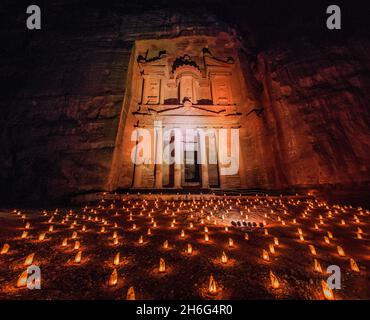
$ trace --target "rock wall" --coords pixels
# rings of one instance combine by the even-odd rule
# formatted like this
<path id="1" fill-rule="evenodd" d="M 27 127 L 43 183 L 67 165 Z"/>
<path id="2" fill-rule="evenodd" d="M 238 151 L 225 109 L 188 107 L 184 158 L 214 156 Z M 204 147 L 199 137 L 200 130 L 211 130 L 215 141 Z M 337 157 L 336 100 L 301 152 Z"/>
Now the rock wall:
<path id="1" fill-rule="evenodd" d="M 292 48 L 278 49 L 262 52 L 258 56 L 257 76 L 263 85 L 262 102 L 265 111 L 263 120 L 264 126 L 264 144 L 274 161 L 271 171 L 280 173 L 268 182 L 272 186 L 325 186 L 333 185 L 356 186 L 369 183 L 370 144 L 369 135 L 370 119 L 369 115 L 370 93 L 370 83 L 369 72 L 370 60 L 368 54 L 370 47 L 369 41 L 350 42 L 345 46 L 313 46 L 304 42 L 294 50 Z"/>
<path id="2" fill-rule="evenodd" d="M 9 33 L 4 26 L 10 20 L 3 20 L 1 28 L 5 43 L 6 53 L 1 57 L 0 84 L 5 89 L 0 104 L 2 115 L 0 122 L 0 193 L 3 201 L 45 201 L 68 198 L 72 194 L 105 189 L 111 165 L 122 110 L 130 58 L 134 41 L 140 39 L 172 38 L 181 35 L 216 35 L 222 31 L 237 35 L 235 30 L 208 12 L 161 10 L 123 10 L 119 7 L 102 8 L 94 4 L 82 13 L 74 10 L 73 2 L 62 4 L 55 0 L 47 8 L 42 31 L 33 34 L 24 29 L 24 18 L 19 12 L 16 26 Z M 270 188 L 305 187 L 338 184 L 348 187 L 369 182 L 369 56 L 369 43 L 350 42 L 345 46 L 312 46 L 284 47 L 250 53 L 247 49 L 251 39 L 239 37 L 246 44 L 241 56 L 249 97 L 262 113 L 254 112 L 245 116 L 248 126 L 243 153 L 244 170 L 248 172 L 244 186 L 251 188 Z"/>

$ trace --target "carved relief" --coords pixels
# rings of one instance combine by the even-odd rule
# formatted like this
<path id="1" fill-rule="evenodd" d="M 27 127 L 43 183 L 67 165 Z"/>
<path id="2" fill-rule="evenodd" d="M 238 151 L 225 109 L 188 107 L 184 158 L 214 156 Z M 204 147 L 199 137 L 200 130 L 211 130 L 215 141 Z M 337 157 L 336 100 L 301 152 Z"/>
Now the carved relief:
<path id="1" fill-rule="evenodd" d="M 139 92 L 141 99 L 143 105 L 182 105 L 187 101 L 193 105 L 214 106 L 225 106 L 233 104 L 231 81 L 234 63 L 234 59 L 230 58 L 223 60 L 214 58 L 208 50 L 203 50 L 203 56 L 196 59 L 187 54 L 177 57 L 171 57 L 171 53 L 163 51 L 159 56 L 147 59 L 140 55 L 137 59 L 140 71 L 143 78 L 143 91 Z M 203 66 L 197 63 L 196 60 L 203 59 Z"/>

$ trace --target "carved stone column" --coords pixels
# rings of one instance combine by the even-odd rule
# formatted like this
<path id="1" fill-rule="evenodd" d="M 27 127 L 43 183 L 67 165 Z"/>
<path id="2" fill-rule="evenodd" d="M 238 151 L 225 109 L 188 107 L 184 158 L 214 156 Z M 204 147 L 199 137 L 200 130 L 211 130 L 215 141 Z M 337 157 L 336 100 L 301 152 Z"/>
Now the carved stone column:
<path id="1" fill-rule="evenodd" d="M 163 174 L 163 137 L 161 123 L 159 122 L 155 122 L 155 128 L 154 128 L 156 136 L 155 151 L 154 149 L 155 155 L 155 188 L 162 188 Z"/>
<path id="2" fill-rule="evenodd" d="M 198 141 L 199 149 L 198 151 L 200 155 L 201 170 L 201 174 L 202 188 L 206 188 L 205 189 L 209 188 L 209 179 L 208 168 L 207 145 L 206 140 L 205 138 L 201 139 L 200 138 L 198 134 Z"/>

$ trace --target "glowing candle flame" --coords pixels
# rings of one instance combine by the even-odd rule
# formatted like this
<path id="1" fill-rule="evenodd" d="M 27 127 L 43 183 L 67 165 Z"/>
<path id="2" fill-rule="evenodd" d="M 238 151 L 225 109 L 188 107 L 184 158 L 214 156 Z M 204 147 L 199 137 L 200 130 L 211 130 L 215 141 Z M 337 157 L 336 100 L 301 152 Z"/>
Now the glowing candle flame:
<path id="1" fill-rule="evenodd" d="M 317 272 L 322 273 L 322 270 L 321 265 L 316 258 L 315 260 L 314 258 L 314 270 Z"/>
<path id="2" fill-rule="evenodd" d="M 80 247 L 80 242 L 79 241 L 75 241 L 74 248 L 74 250 L 78 250 Z"/>
<path id="3" fill-rule="evenodd" d="M 27 224 L 26 222 L 25 229 L 30 229 L 30 223 L 28 222 Z"/>
<path id="4" fill-rule="evenodd" d="M 209 237 L 207 233 L 205 233 L 205 242 L 208 242 L 209 241 Z"/>
<path id="5" fill-rule="evenodd" d="M 165 240 L 163 244 L 163 248 L 166 249 L 168 248 L 168 240 Z"/>
<path id="6" fill-rule="evenodd" d="M 208 292 L 211 294 L 216 294 L 217 292 L 217 286 L 216 282 L 211 274 L 209 281 Z"/>
<path id="7" fill-rule="evenodd" d="M 152 229 L 148 228 L 147 233 L 147 235 L 151 235 L 151 230 Z"/>
<path id="8" fill-rule="evenodd" d="M 23 232 L 21 236 L 22 240 L 23 239 L 27 238 L 28 234 L 28 232 L 24 231 Z"/>
<path id="9" fill-rule="evenodd" d="M 316 254 L 316 250 L 314 246 L 315 245 L 309 245 L 309 249 L 312 255 L 316 256 L 317 252 Z"/>
<path id="10" fill-rule="evenodd" d="M 164 259 L 162 258 L 160 258 L 159 267 L 159 272 L 165 272 L 166 268 Z"/>
<path id="11" fill-rule="evenodd" d="M 270 277 L 272 288 L 277 289 L 278 289 L 280 285 L 278 279 L 272 271 L 270 271 Z"/>
<path id="12" fill-rule="evenodd" d="M 245 240 L 249 240 L 249 236 L 248 233 L 244 233 L 244 238 Z"/>
<path id="13" fill-rule="evenodd" d="M 180 237 L 183 238 L 185 237 L 185 233 L 184 230 L 181 230 L 181 232 Z"/>
<path id="14" fill-rule="evenodd" d="M 298 228 L 298 234 L 300 235 L 304 234 L 303 233 L 301 229 L 302 228 Z"/>
<path id="15" fill-rule="evenodd" d="M 119 252 L 115 255 L 114 260 L 113 262 L 115 266 L 118 266 L 120 263 L 120 253 Z"/>
<path id="16" fill-rule="evenodd" d="M 264 229 L 264 234 L 266 235 L 270 234 L 268 232 L 268 229 Z"/>
<path id="17" fill-rule="evenodd" d="M 337 251 L 339 255 L 339 256 L 344 257 L 345 257 L 345 253 L 342 247 L 341 246 L 337 246 Z"/>
<path id="18" fill-rule="evenodd" d="M 135 230 L 136 228 L 136 224 L 133 224 L 132 226 L 132 230 Z"/>
<path id="19" fill-rule="evenodd" d="M 330 244 L 330 239 L 328 237 L 324 236 L 324 239 L 325 243 Z"/>
<path id="20" fill-rule="evenodd" d="M 75 263 L 80 263 L 82 258 L 82 251 L 80 251 L 76 254 L 75 259 Z"/>
<path id="21" fill-rule="evenodd" d="M 127 292 L 127 300 L 135 300 L 135 294 L 134 287 L 130 287 Z"/>
<path id="22" fill-rule="evenodd" d="M 226 252 L 223 252 L 221 258 L 221 262 L 225 264 L 228 262 L 228 258 L 226 254 L 224 253 Z"/>
<path id="23" fill-rule="evenodd" d="M 192 254 L 193 250 L 192 246 L 193 245 L 189 244 L 187 246 L 187 252 L 190 256 Z"/>
<path id="24" fill-rule="evenodd" d="M 233 247 L 234 245 L 233 239 L 231 237 L 230 239 L 229 237 L 228 242 L 229 247 Z"/>
<path id="25" fill-rule="evenodd" d="M 269 261 L 269 256 L 268 252 L 264 249 L 263 248 L 262 256 L 264 260 Z"/>
<path id="26" fill-rule="evenodd" d="M 322 283 L 322 289 L 325 299 L 330 300 L 334 300 L 334 295 L 332 289 L 327 285 L 326 281 L 322 280 L 321 285 Z"/>
<path id="27" fill-rule="evenodd" d="M 271 254 L 275 254 L 275 249 L 273 244 L 269 244 L 269 250 Z"/>
<path id="28" fill-rule="evenodd" d="M 359 268 L 357 264 L 353 258 L 350 258 L 350 266 L 352 271 L 356 272 L 360 272 Z"/>
<path id="29" fill-rule="evenodd" d="M 110 286 L 116 286 L 118 282 L 118 274 L 116 269 L 114 269 L 114 270 L 110 276 L 108 284 Z"/>
<path id="30" fill-rule="evenodd" d="M 46 235 L 46 233 L 41 233 L 39 236 L 38 240 L 41 241 L 43 241 L 45 239 Z"/>
<path id="31" fill-rule="evenodd" d="M 77 237 L 77 232 L 73 232 L 72 235 L 72 239 L 76 239 Z"/>
<path id="32" fill-rule="evenodd" d="M 305 240 L 303 235 L 301 233 L 299 236 L 300 241 L 304 241 Z"/>
<path id="33" fill-rule="evenodd" d="M 274 244 L 277 246 L 279 246 L 279 239 L 276 237 L 274 237 Z"/>
<path id="34" fill-rule="evenodd" d="M 28 255 L 25 260 L 24 265 L 24 266 L 28 266 L 32 265 L 34 259 L 35 253 L 31 253 L 33 254 Z"/>
<path id="35" fill-rule="evenodd" d="M 19 288 L 26 287 L 28 278 L 28 273 L 26 269 L 18 278 L 16 286 L 17 287 Z"/>
<path id="36" fill-rule="evenodd" d="M 10 249 L 10 245 L 8 244 L 4 244 L 1 250 L 0 254 L 4 254 L 8 253 L 9 249 Z"/>
<path id="37" fill-rule="evenodd" d="M 68 240 L 69 239 L 65 238 L 62 243 L 62 244 L 63 247 L 67 246 L 68 242 Z"/>
<path id="38" fill-rule="evenodd" d="M 333 235 L 332 234 L 329 230 L 327 233 L 329 238 L 332 239 L 333 239 Z"/>
<path id="39" fill-rule="evenodd" d="M 204 232 L 207 233 L 208 233 L 208 227 L 206 225 L 204 228 Z"/>
<path id="40" fill-rule="evenodd" d="M 54 230 L 52 225 L 50 226 L 49 227 L 48 231 L 50 232 L 54 232 L 52 231 Z"/>
<path id="41" fill-rule="evenodd" d="M 141 235 L 139 239 L 139 244 L 142 244 L 143 242 L 143 236 Z"/>

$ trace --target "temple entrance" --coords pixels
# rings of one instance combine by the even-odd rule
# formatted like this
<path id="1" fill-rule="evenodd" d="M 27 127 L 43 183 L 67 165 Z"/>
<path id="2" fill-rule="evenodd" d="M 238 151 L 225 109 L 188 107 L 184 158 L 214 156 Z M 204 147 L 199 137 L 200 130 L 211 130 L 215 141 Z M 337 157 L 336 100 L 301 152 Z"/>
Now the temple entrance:
<path id="1" fill-rule="evenodd" d="M 200 171 L 201 173 L 200 164 L 198 164 L 198 151 L 184 151 L 184 159 L 185 165 L 184 169 L 185 173 L 184 178 L 184 182 L 187 184 L 196 185 L 200 185 L 201 181 L 201 178 Z"/>

